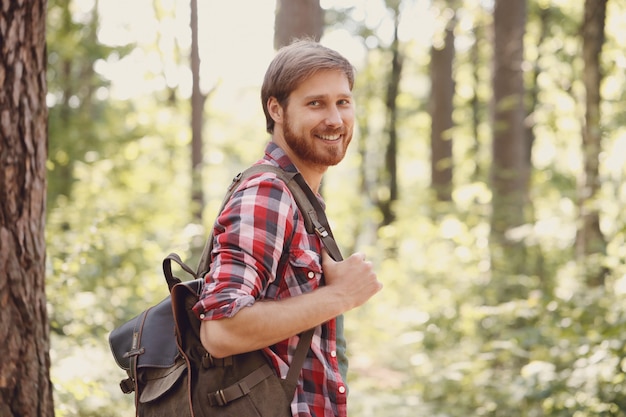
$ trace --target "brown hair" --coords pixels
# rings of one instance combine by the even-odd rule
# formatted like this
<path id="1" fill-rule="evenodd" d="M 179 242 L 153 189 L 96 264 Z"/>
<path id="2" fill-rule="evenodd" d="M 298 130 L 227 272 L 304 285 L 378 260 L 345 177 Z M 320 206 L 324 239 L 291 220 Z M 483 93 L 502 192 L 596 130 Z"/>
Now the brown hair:
<path id="1" fill-rule="evenodd" d="M 261 98 L 266 120 L 266 131 L 273 134 L 274 126 L 274 121 L 270 115 L 267 106 L 269 98 L 274 97 L 284 108 L 288 103 L 288 99 L 291 93 L 306 79 L 321 70 L 338 70 L 344 72 L 348 80 L 351 91 L 354 83 L 354 68 L 348 60 L 337 52 L 309 39 L 300 39 L 279 50 L 266 71 L 261 91 Z"/>

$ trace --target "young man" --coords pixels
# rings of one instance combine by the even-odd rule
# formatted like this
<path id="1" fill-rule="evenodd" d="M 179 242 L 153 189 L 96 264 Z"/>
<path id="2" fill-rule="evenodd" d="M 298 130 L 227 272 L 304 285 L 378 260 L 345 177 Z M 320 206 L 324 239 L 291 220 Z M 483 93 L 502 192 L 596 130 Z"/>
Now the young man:
<path id="1" fill-rule="evenodd" d="M 342 333 L 337 331 L 337 317 L 364 303 L 382 288 L 371 265 L 362 254 L 357 253 L 340 262 L 332 261 L 318 237 L 307 233 L 302 216 L 287 186 L 273 174 L 265 173 L 243 181 L 215 223 L 212 263 L 201 298 L 194 309 L 201 319 L 201 340 L 208 353 L 217 358 L 262 349 L 281 377 L 286 376 L 300 333 L 315 327 L 315 335 L 291 406 L 292 416 L 346 416 L 347 387 L 340 371 Z M 352 65 L 338 53 L 312 41 L 297 41 L 279 51 L 266 72 L 261 97 L 271 141 L 259 163 L 275 165 L 289 172 L 299 171 L 316 194 L 323 176 L 329 166 L 338 164 L 344 157 L 353 134 L 355 112 L 352 93 L 354 74 Z"/>

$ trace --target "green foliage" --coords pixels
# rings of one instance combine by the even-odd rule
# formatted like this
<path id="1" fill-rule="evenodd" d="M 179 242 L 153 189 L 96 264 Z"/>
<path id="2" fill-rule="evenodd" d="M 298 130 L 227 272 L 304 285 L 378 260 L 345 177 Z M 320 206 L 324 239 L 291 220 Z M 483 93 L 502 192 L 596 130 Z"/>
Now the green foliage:
<path id="1" fill-rule="evenodd" d="M 74 165 L 81 162 L 90 163 L 111 152 L 110 145 L 117 146 L 117 141 L 110 141 L 111 137 L 115 137 L 119 140 L 130 140 L 142 133 L 125 131 L 124 121 L 119 112 L 113 111 L 106 101 L 108 92 L 108 81 L 96 72 L 96 64 L 108 59 L 118 59 L 126 54 L 130 47 L 110 48 L 97 41 L 98 19 L 96 9 L 80 16 L 74 9 L 75 4 L 68 0 L 49 1 L 47 18 L 48 26 L 47 36 L 48 48 L 48 83 L 49 131 L 48 167 L 50 172 L 48 184 L 48 206 L 53 208 L 56 203 L 55 198 L 62 195 L 70 199 L 72 188 L 76 180 L 74 173 Z M 126 112 L 134 111 L 131 104 L 126 102 Z"/>

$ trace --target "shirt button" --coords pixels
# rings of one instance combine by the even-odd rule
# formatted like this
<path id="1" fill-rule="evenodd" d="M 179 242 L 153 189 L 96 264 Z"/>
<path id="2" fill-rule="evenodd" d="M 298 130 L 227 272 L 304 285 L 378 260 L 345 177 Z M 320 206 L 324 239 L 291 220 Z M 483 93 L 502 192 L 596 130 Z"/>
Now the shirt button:
<path id="1" fill-rule="evenodd" d="M 309 279 L 313 279 L 315 277 L 315 273 L 313 271 L 309 271 L 307 275 Z"/>
<path id="2" fill-rule="evenodd" d="M 336 351 L 334 351 L 334 350 L 330 352 L 330 356 L 334 358 L 337 356 Z"/>
<path id="3" fill-rule="evenodd" d="M 204 320 L 203 319 L 205 318 L 205 314 L 200 314 L 199 318 L 200 316 L 200 319 Z"/>
<path id="4" fill-rule="evenodd" d="M 346 392 L 346 388 L 342 385 L 341 387 L 340 385 L 338 389 L 339 393 L 344 394 Z"/>

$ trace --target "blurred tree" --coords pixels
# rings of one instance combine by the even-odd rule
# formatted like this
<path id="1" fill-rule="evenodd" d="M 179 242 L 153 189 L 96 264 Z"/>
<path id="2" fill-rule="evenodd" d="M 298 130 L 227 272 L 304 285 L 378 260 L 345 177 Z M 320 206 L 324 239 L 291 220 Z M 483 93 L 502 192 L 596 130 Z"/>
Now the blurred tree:
<path id="1" fill-rule="evenodd" d="M 54 415 L 52 389 L 50 378 L 49 333 L 45 289 L 45 208 L 47 137 L 45 16 L 47 4 L 45 0 L 27 2 L 6 2 L 0 11 L 0 159 L 0 254 L 0 341 L 0 415 L 8 417 L 50 417 Z"/>
<path id="2" fill-rule="evenodd" d="M 515 229 L 526 223 L 525 212 L 528 205 L 529 174 L 527 137 L 524 126 L 525 116 L 524 101 L 524 83 L 522 66 L 524 59 L 524 39 L 526 16 L 526 0 L 496 0 L 494 10 L 493 121 L 493 157 L 491 173 L 492 204 L 491 225 L 491 260 L 492 272 L 497 276 L 504 277 L 524 273 L 526 269 L 525 245 L 520 236 L 515 234 Z M 509 291 L 504 284 L 502 294 L 496 295 L 498 302 L 506 301 L 513 294 L 503 294 Z"/>
<path id="3" fill-rule="evenodd" d="M 526 109 L 527 119 L 524 125 L 527 137 L 525 155 L 527 159 L 526 163 L 531 167 L 532 161 L 532 149 L 535 141 L 534 124 L 534 116 L 539 104 L 539 98 L 540 88 L 538 81 L 541 71 L 542 54 L 543 52 L 542 47 L 546 40 L 549 34 L 549 27 L 552 22 L 551 17 L 551 8 L 540 4 L 538 5 L 533 2 L 531 5 L 536 7 L 535 12 L 538 18 L 539 27 L 536 45 L 535 55 L 531 62 L 533 71 L 529 71 L 529 76 L 527 92 Z"/>
<path id="4" fill-rule="evenodd" d="M 198 44 L 198 7 L 197 0 L 191 0 L 190 26 L 191 30 L 191 61 L 192 84 L 191 107 L 191 197 L 192 222 L 202 225 L 202 214 L 204 206 L 204 198 L 202 176 L 203 161 L 204 157 L 202 128 L 204 123 L 204 106 L 206 99 L 206 95 L 201 92 L 200 85 L 200 60 Z"/>
<path id="5" fill-rule="evenodd" d="M 600 106 L 601 98 L 600 87 L 602 79 L 602 70 L 600 64 L 601 51 L 605 40 L 604 30 L 606 15 L 607 0 L 586 0 L 584 7 L 584 18 L 582 26 L 582 54 L 584 62 L 583 79 L 586 94 L 585 105 L 585 117 L 582 135 L 582 152 L 584 169 L 580 186 L 579 197 L 580 222 L 576 239 L 576 248 L 577 258 L 584 267 L 588 284 L 592 286 L 599 286 L 604 284 L 605 277 L 608 272 L 603 264 L 606 251 L 606 242 L 600 227 L 600 209 L 597 198 L 601 185 L 599 173 L 600 157 L 602 149 L 602 128 Z"/>
<path id="6" fill-rule="evenodd" d="M 295 39 L 306 37 L 319 41 L 324 31 L 324 11 L 320 5 L 320 0 L 276 0 L 276 14 L 274 36 L 274 47 L 277 49 L 290 43 Z"/>
<path id="7" fill-rule="evenodd" d="M 532 44 L 534 56 L 526 60 L 532 66 L 532 70 L 527 71 L 527 91 L 525 103 L 525 111 L 527 116 L 524 125 L 526 139 L 525 143 L 526 147 L 525 155 L 526 163 L 529 168 L 529 182 L 532 177 L 532 158 L 533 146 L 536 140 L 535 131 L 535 115 L 539 112 L 540 102 L 539 98 L 540 94 L 539 78 L 542 73 L 541 63 L 543 62 L 544 47 L 549 35 L 549 29 L 552 22 L 552 8 L 540 3 L 530 2 L 529 15 L 536 18 L 538 28 L 536 36 L 536 41 Z M 535 243 L 532 247 L 527 247 L 528 261 L 526 265 L 528 275 L 536 274 L 542 278 L 541 282 L 544 289 L 550 292 L 552 284 L 544 269 L 544 258 L 540 246 Z M 527 221 L 533 224 L 536 220 L 536 216 L 533 202 L 529 200 Z"/>
<path id="8" fill-rule="evenodd" d="M 454 40 L 454 30 L 456 23 L 455 10 L 446 7 L 440 13 L 446 21 L 443 32 L 433 43 L 431 50 L 430 74 L 431 80 L 430 106 L 431 122 L 431 186 L 438 201 L 451 201 L 453 185 L 453 142 L 452 133 L 453 121 L 452 117 L 454 92 L 453 66 L 455 53 Z"/>
<path id="9" fill-rule="evenodd" d="M 468 110 L 471 114 L 466 118 L 470 121 L 468 125 L 470 129 L 472 141 L 466 157 L 473 162 L 473 168 L 470 176 L 473 181 L 486 182 L 487 174 L 491 159 L 486 157 L 490 153 L 484 151 L 487 143 L 487 138 L 483 139 L 486 135 L 481 133 L 481 127 L 489 122 L 489 108 L 488 103 L 491 98 L 491 89 L 489 85 L 485 62 L 489 62 L 488 53 L 492 48 L 491 19 L 490 13 L 483 4 L 479 4 L 469 11 L 472 17 L 471 36 L 472 40 L 466 65 L 469 67 L 470 75 L 471 94 L 467 101 Z"/>
<path id="10" fill-rule="evenodd" d="M 384 154 L 384 163 L 379 172 L 379 183 L 384 192 L 377 194 L 376 203 L 382 214 L 382 221 L 380 226 L 390 225 L 396 218 L 394 206 L 399 197 L 397 164 L 398 134 L 397 130 L 398 120 L 398 110 L 397 101 L 400 90 L 400 84 L 402 73 L 404 58 L 398 34 L 398 30 L 401 18 L 400 14 L 401 0 L 386 0 L 386 6 L 392 17 L 393 25 L 393 38 L 388 52 L 391 56 L 391 65 L 386 83 L 385 102 L 386 119 L 385 124 L 385 131 L 387 138 Z"/>

